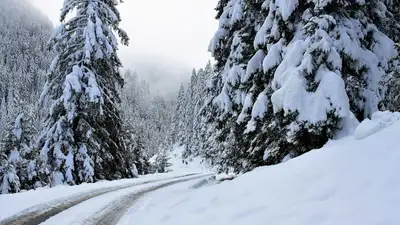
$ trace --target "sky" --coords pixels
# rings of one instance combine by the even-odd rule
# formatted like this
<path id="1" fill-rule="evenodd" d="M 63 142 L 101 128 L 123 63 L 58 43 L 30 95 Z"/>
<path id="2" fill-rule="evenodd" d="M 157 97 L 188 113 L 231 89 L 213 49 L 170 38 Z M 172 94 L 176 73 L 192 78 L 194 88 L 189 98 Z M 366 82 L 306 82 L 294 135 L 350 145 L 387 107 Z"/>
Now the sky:
<path id="1" fill-rule="evenodd" d="M 125 68 L 130 68 L 137 71 L 139 75 L 152 82 L 154 89 L 162 94 L 166 94 L 171 92 L 175 93 L 181 82 L 187 82 L 191 74 L 191 69 L 204 67 L 207 62 L 211 57 L 207 50 L 209 42 L 217 28 L 218 23 L 214 18 L 216 14 L 214 10 L 218 0 L 126 0 L 118 7 L 121 13 L 122 19 L 121 27 L 129 34 L 131 40 L 129 47 L 121 47 L 120 56 Z M 35 6 L 48 16 L 51 21 L 56 25 L 58 24 L 59 12 L 64 0 L 32 0 Z"/>

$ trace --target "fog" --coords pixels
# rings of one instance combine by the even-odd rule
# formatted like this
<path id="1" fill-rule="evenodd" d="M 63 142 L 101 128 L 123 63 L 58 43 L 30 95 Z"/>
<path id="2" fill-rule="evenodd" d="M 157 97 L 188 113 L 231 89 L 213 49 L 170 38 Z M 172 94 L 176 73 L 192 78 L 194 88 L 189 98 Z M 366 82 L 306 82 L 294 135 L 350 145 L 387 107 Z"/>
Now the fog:
<path id="1" fill-rule="evenodd" d="M 192 68 L 203 68 L 211 56 L 207 51 L 209 42 L 213 35 L 217 27 L 217 21 L 214 19 L 215 15 L 214 9 L 217 3 L 217 0 L 171 0 L 167 1 L 163 0 L 126 0 L 119 7 L 123 21 L 120 26 L 127 31 L 131 39 L 129 47 L 121 47 L 120 52 L 121 59 L 125 68 L 129 68 L 137 71 L 140 76 L 151 84 L 153 93 L 161 95 L 175 95 L 179 87 L 182 82 L 186 83 L 190 77 Z M 64 0 L 31 0 L 37 8 L 47 15 L 52 22 L 56 25 L 58 24 L 59 11 Z"/>

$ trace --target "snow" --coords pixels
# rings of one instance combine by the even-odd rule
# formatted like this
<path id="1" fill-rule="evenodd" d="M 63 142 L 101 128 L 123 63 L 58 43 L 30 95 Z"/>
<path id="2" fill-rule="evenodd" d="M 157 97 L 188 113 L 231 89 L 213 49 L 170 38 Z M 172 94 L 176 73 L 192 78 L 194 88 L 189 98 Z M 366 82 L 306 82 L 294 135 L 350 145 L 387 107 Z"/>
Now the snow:
<path id="1" fill-rule="evenodd" d="M 267 72 L 280 64 L 282 60 L 282 56 L 281 56 L 283 48 L 283 43 L 282 45 L 283 40 L 281 40 L 275 44 L 271 45 L 271 46 L 266 57 L 264 58 L 263 63 L 263 68 L 265 73 L 267 73 Z"/>
<path id="2" fill-rule="evenodd" d="M 131 208 L 130 212 L 120 221 L 120 225 L 152 225 L 156 224 L 169 225 L 183 224 L 200 225 L 242 225 L 246 224 L 259 225 L 319 225 L 356 225 L 399 224 L 398 210 L 400 203 L 400 179 L 398 175 L 400 168 L 400 152 L 398 148 L 400 141 L 398 137 L 400 130 L 400 122 L 396 122 L 385 129 L 361 140 L 357 140 L 354 136 L 330 142 L 320 150 L 315 150 L 294 159 L 287 158 L 287 162 L 274 166 L 258 168 L 231 181 L 225 181 L 220 184 L 205 186 L 195 189 L 182 187 L 175 187 L 152 193 L 136 205 Z"/>
<path id="3" fill-rule="evenodd" d="M 288 20 L 291 15 L 295 10 L 299 3 L 299 1 L 297 0 L 276 0 L 276 3 L 278 10 L 282 16 L 283 20 Z"/>
<path id="4" fill-rule="evenodd" d="M 70 147 L 69 152 L 65 159 L 66 169 L 66 182 L 71 183 L 75 182 L 73 180 L 72 170 L 73 171 L 74 169 L 74 164 L 73 149 L 71 148 Z"/>
<path id="5" fill-rule="evenodd" d="M 229 21 L 231 26 L 232 26 L 241 20 L 243 17 L 244 12 L 243 11 L 243 7 L 244 3 L 243 0 L 234 0 L 232 1 L 231 1 L 233 5 L 230 14 L 230 21 Z"/>
<path id="6" fill-rule="evenodd" d="M 144 214 L 143 210 L 147 210 L 149 208 L 154 208 L 157 200 L 172 199 L 177 195 L 178 195 L 182 192 L 195 191 L 194 187 L 198 185 L 200 180 L 196 179 L 196 180 L 186 182 L 170 186 L 166 188 L 161 189 L 148 194 L 144 197 L 140 199 L 137 203 L 127 210 L 127 212 L 120 220 L 117 225 L 127 225 L 135 223 L 140 223 L 143 218 L 137 215 Z"/>
<path id="7" fill-rule="evenodd" d="M 356 129 L 355 131 L 355 135 L 354 135 L 356 139 L 360 140 L 372 135 L 390 126 L 391 126 L 400 120 L 400 113 L 398 112 L 394 112 L 394 113 L 387 111 L 383 112 L 377 112 L 372 115 L 371 119 L 367 119 L 362 122 Z"/>
<path id="8" fill-rule="evenodd" d="M 241 123 L 241 122 L 245 121 L 245 119 L 249 116 L 248 112 L 251 108 L 253 104 L 253 95 L 252 93 L 248 93 L 246 97 L 244 102 L 242 111 L 240 115 L 238 116 L 237 123 Z"/>
<path id="9" fill-rule="evenodd" d="M 20 140 L 21 138 L 22 133 L 21 126 L 21 122 L 22 122 L 24 118 L 24 114 L 22 113 L 18 115 L 15 121 L 13 132 L 13 135 L 17 138 L 15 139 Z"/>
<path id="10" fill-rule="evenodd" d="M 244 132 L 244 133 L 248 133 L 254 131 L 256 128 L 256 124 L 255 119 L 262 119 L 267 111 L 267 107 L 269 100 L 265 90 L 259 94 L 259 95 L 253 106 L 251 114 L 251 118 L 252 118 L 248 123 Z"/>
<path id="11" fill-rule="evenodd" d="M 181 173 L 207 173 L 211 172 L 211 169 L 202 161 L 201 157 L 192 157 L 188 162 L 184 162 L 182 159 L 182 155 L 186 147 L 182 146 L 174 146 L 172 151 L 168 153 L 170 158 L 169 162 L 173 165 L 167 169 L 169 169 L 174 172 Z M 154 160 L 156 156 L 152 158 L 154 162 Z"/>
<path id="12" fill-rule="evenodd" d="M 274 111 L 277 112 L 282 109 L 287 113 L 298 111 L 299 113 L 298 120 L 303 121 L 307 121 L 311 123 L 317 123 L 327 119 L 327 112 L 334 111 L 339 117 L 344 118 L 350 115 L 349 99 L 345 91 L 345 86 L 344 82 L 339 75 L 324 68 L 318 69 L 316 79 L 319 80 L 319 84 L 315 92 L 307 92 L 306 87 L 305 80 L 297 68 L 289 67 L 280 75 L 280 66 L 284 67 L 284 62 L 287 60 L 295 60 L 291 57 L 288 57 L 278 68 L 274 81 L 276 86 L 281 86 L 278 90 L 274 92 L 271 98 L 274 107 Z"/>
<path id="13" fill-rule="evenodd" d="M 112 192 L 90 199 L 64 211 L 49 219 L 43 223 L 40 224 L 45 225 L 52 225 L 56 224 L 60 225 L 81 224 L 87 224 L 101 216 L 102 216 L 102 212 L 106 211 L 111 204 L 112 203 L 121 199 L 121 197 L 134 193 L 138 193 L 142 191 L 174 181 L 184 180 L 188 178 L 178 178 L 167 181 L 160 181 L 153 183 L 127 188 Z M 197 176 L 193 176 L 194 178 Z"/>
<path id="14" fill-rule="evenodd" d="M 252 111 L 252 118 L 263 118 L 264 115 L 267 111 L 267 107 L 269 100 L 266 91 L 262 92 L 261 92 L 257 98 L 256 102 L 254 104 Z"/>
<path id="15" fill-rule="evenodd" d="M 244 77 L 242 77 L 241 82 L 242 83 L 248 82 L 251 77 L 255 74 L 262 70 L 262 64 L 265 57 L 265 54 L 263 50 L 258 50 L 255 54 L 249 61 L 247 67 L 246 72 Z"/>
<path id="16" fill-rule="evenodd" d="M 88 184 L 83 184 L 76 186 L 59 185 L 53 188 L 39 188 L 36 190 L 32 190 L 15 194 L 4 195 L 0 195 L 0 221 L 6 218 L 19 213 L 32 207 L 45 207 L 49 205 L 55 204 L 61 200 L 68 199 L 74 196 L 80 195 L 84 193 L 90 193 L 99 190 L 110 188 L 129 186 L 136 184 L 140 184 L 144 182 L 155 181 L 171 178 L 188 174 L 187 172 L 173 172 L 175 173 L 157 174 L 145 175 L 135 179 L 126 179 L 115 181 L 104 181 Z"/>

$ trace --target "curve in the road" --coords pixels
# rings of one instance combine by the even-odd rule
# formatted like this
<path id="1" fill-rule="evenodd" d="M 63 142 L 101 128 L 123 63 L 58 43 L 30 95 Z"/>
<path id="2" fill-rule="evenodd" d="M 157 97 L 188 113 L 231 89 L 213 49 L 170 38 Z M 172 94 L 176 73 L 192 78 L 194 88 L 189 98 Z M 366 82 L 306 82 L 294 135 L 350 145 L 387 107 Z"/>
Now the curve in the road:
<path id="1" fill-rule="evenodd" d="M 185 182 L 190 180 L 199 179 L 203 177 L 210 176 L 210 175 L 201 176 L 193 177 L 176 181 L 172 181 L 164 184 L 149 188 L 145 190 L 138 192 L 131 193 L 127 195 L 122 196 L 110 204 L 106 209 L 102 210 L 100 214 L 96 214 L 96 216 L 86 220 L 83 224 L 88 225 L 116 225 L 121 218 L 124 214 L 138 199 L 151 192 L 160 189 L 179 183 Z"/>
<path id="2" fill-rule="evenodd" d="M 175 177 L 157 180 L 143 182 L 138 184 L 134 184 L 126 186 L 121 186 L 113 188 L 108 188 L 89 193 L 80 194 L 73 197 L 65 198 L 61 199 L 61 203 L 49 206 L 43 203 L 42 207 L 35 206 L 31 208 L 25 210 L 19 214 L 1 221 L 0 220 L 0 225 L 38 225 L 41 223 L 63 211 L 81 203 L 90 199 L 104 194 L 123 189 L 128 188 L 139 185 L 147 184 L 157 182 L 173 179 L 181 178 L 197 175 L 193 173 L 194 174 L 189 174 Z"/>

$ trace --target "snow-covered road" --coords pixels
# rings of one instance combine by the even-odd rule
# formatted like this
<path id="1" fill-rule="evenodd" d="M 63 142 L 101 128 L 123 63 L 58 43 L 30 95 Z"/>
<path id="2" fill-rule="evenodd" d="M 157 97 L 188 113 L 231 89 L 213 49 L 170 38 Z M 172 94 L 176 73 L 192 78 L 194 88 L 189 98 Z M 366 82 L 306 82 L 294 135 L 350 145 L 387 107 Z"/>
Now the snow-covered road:
<path id="1" fill-rule="evenodd" d="M 116 224 L 120 216 L 139 198 L 145 194 L 158 189 L 178 183 L 195 179 L 200 179 L 205 176 L 210 176 L 203 174 L 199 175 L 191 174 L 176 174 L 173 176 L 162 176 L 150 178 L 139 178 L 136 182 L 112 183 L 99 188 L 86 188 L 87 190 L 83 191 L 76 190 L 77 193 L 70 194 L 62 197 L 52 199 L 47 196 L 48 201 L 44 200 L 41 203 L 35 204 L 30 207 L 16 213 L 16 209 L 23 207 L 18 205 L 18 201 L 14 207 L 14 213 L 10 210 L 5 210 L 7 201 L 10 203 L 9 199 L 4 200 L 5 198 L 0 199 L 1 206 L 0 209 L 1 214 L 8 212 L 8 215 L 0 215 L 0 225 L 27 225 L 50 224 L 64 225 L 71 224 Z M 43 193 L 49 190 L 45 190 L 36 194 L 45 196 Z"/>

